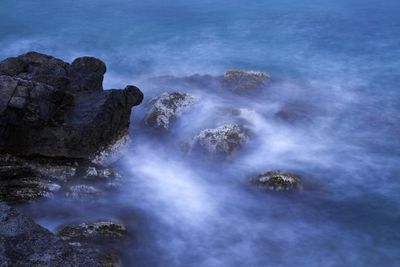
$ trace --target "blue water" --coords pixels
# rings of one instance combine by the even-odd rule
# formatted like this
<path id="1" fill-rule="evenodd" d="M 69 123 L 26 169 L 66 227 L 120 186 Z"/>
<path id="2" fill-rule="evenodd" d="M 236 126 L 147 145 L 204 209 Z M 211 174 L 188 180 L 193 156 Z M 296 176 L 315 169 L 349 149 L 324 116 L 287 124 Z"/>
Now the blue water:
<path id="1" fill-rule="evenodd" d="M 124 248 L 123 259 L 126 266 L 386 266 L 400 266 L 400 198 L 398 194 L 400 187 L 400 125 L 400 0 L 279 0 L 233 1 L 209 0 L 190 1 L 132 0 L 28 1 L 2 0 L 0 4 L 0 59 L 33 50 L 50 54 L 69 61 L 78 56 L 91 55 L 104 59 L 108 68 L 105 81 L 106 88 L 121 88 L 128 84 L 135 84 L 145 92 L 146 100 L 164 91 L 181 90 L 202 96 L 203 104 L 199 111 L 191 114 L 178 125 L 173 140 L 159 140 L 147 136 L 138 124 L 146 106 L 135 109 L 132 120 L 133 143 L 122 165 L 132 174 L 125 188 L 97 212 L 114 216 L 130 217 L 125 213 L 133 212 L 136 241 Z M 213 127 L 227 119 L 214 116 L 219 106 L 243 108 L 249 111 L 245 119 L 254 123 L 257 136 L 252 146 L 231 163 L 218 165 L 186 158 L 177 152 L 172 144 L 205 127 Z M 151 77 L 166 75 L 181 77 L 197 73 L 218 75 L 228 68 L 255 69 L 269 72 L 275 82 L 269 91 L 255 99 L 229 95 L 214 88 L 190 88 L 178 81 L 166 84 Z M 276 168 L 297 171 L 305 177 L 305 190 L 301 195 L 282 197 L 259 192 L 248 185 L 246 178 L 250 174 Z M 301 107 L 310 120 L 291 125 L 275 122 L 270 113 L 293 105 Z M 33 212 L 38 221 L 57 221 L 49 214 Z M 96 217 L 99 213 L 82 209 L 78 214 Z M 67 203 L 67 209 L 77 208 Z"/>

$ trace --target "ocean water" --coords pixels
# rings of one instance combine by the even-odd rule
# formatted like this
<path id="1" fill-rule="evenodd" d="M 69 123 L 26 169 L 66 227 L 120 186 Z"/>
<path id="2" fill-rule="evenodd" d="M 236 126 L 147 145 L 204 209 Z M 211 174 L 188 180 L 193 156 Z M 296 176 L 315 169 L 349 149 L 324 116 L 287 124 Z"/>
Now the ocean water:
<path id="1" fill-rule="evenodd" d="M 320 0 L 190 1 L 132 0 L 28 1 L 2 0 L 0 4 L 0 59 L 34 50 L 53 55 L 68 61 L 85 54 L 99 57 L 107 63 L 105 88 L 122 88 L 127 84 L 137 85 L 146 94 L 144 103 L 133 110 L 131 132 L 133 142 L 125 151 L 117 166 L 128 174 L 124 187 L 97 203 L 68 201 L 61 197 L 27 206 L 25 211 L 51 230 L 68 221 L 104 218 L 117 218 L 126 222 L 133 239 L 121 248 L 124 266 L 194 266 L 219 267 L 236 266 L 253 267 L 276 266 L 400 266 L 400 176 L 400 90 L 400 2 L 395 0 Z M 182 153 L 179 144 L 188 140 L 204 128 L 211 128 L 239 120 L 244 121 L 255 132 L 252 141 L 230 162 L 216 162 Z M 146 102 L 161 92 L 186 91 L 198 97 L 199 103 L 179 120 L 168 136 L 160 137 L 145 130 L 140 122 L 147 109 Z M 273 82 L 268 89 L 257 95 L 235 95 L 220 88 L 188 83 L 182 77 L 198 74 L 220 75 L 229 68 L 266 71 L 271 74 Z M 300 173 L 304 180 L 304 190 L 297 194 L 272 194 L 260 191 L 249 184 L 249 177 L 264 171 L 278 169 Z M 295 111 L 300 117 L 290 122 L 278 120 L 275 115 L 279 111 Z M 223 111 L 231 109 L 240 109 L 239 118 Z"/>

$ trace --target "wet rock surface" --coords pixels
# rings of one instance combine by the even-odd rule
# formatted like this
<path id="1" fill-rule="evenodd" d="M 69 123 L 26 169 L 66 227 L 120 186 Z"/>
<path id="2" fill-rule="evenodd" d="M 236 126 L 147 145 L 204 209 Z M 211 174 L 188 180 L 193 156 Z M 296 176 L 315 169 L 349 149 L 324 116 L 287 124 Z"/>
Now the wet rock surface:
<path id="1" fill-rule="evenodd" d="M 57 235 L 70 244 L 79 247 L 83 245 L 95 248 L 99 251 L 101 260 L 104 266 L 121 266 L 121 262 L 116 247 L 127 238 L 127 228 L 121 223 L 113 221 L 96 221 L 98 222 L 85 223 L 63 226 L 58 230 Z"/>
<path id="2" fill-rule="evenodd" d="M 105 64 L 98 59 L 90 57 L 77 58 L 72 64 L 67 63 L 53 57 L 34 52 L 0 61 L 0 153 L 5 153 L 22 156 L 36 156 L 92 159 L 99 153 L 127 134 L 132 106 L 140 104 L 143 98 L 143 94 L 137 87 L 128 86 L 123 90 L 114 89 L 103 91 L 102 84 L 104 74 L 106 70 Z"/>
<path id="3" fill-rule="evenodd" d="M 253 71 L 233 70 L 229 70 L 224 73 L 222 84 L 235 92 L 242 93 L 248 92 L 254 90 L 259 89 L 265 86 L 270 79 L 270 77 L 267 73 L 263 72 Z"/>
<path id="4" fill-rule="evenodd" d="M 278 171 L 271 171 L 260 174 L 256 177 L 252 179 L 252 183 L 258 187 L 264 190 L 275 191 L 300 191 L 303 187 L 303 183 L 301 179 L 298 175 L 288 172 Z"/>
<path id="5" fill-rule="evenodd" d="M 242 127 L 236 124 L 227 124 L 225 125 L 211 129 L 206 129 L 202 131 L 196 136 L 194 137 L 192 145 L 192 149 L 197 150 L 203 151 L 211 157 L 216 157 L 220 156 L 225 157 L 232 157 L 244 144 L 248 142 L 250 136 L 248 131 Z"/>
<path id="6" fill-rule="evenodd" d="M 97 221 L 99 222 L 85 223 L 79 224 L 66 226 L 59 230 L 57 234 L 64 240 L 71 242 L 81 242 L 85 243 L 90 242 L 95 242 L 100 240 L 104 240 L 121 239 L 125 238 L 127 234 L 127 228 L 122 224 L 117 222 L 109 221 Z"/>
<path id="7" fill-rule="evenodd" d="M 34 169 L 27 166 L 19 165 L 9 165 L 1 166 L 0 164 L 0 201 L 15 202 L 30 202 L 44 198 L 51 198 L 54 192 L 59 191 L 61 187 L 58 181 L 47 176 L 44 176 Z"/>
<path id="8" fill-rule="evenodd" d="M 61 160 L 38 159 L 34 160 L 15 157 L 8 155 L 4 155 L 0 157 L 0 201 L 4 201 L 12 203 L 31 202 L 45 198 L 53 198 L 53 195 L 63 191 L 66 197 L 77 200 L 88 198 L 92 199 L 100 196 L 104 192 L 99 188 L 110 187 L 115 187 L 120 184 L 121 176 L 112 169 L 86 162 L 80 163 L 75 161 Z M 83 184 L 76 184 L 78 180 Z"/>
<path id="9" fill-rule="evenodd" d="M 171 93 L 164 93 L 161 95 L 152 99 L 149 103 L 151 107 L 150 111 L 146 114 L 143 120 L 146 125 L 153 128 L 164 130 L 166 131 L 170 129 L 172 123 L 180 116 L 192 106 L 196 101 L 196 97 L 186 93 L 175 92 Z"/>
<path id="10" fill-rule="evenodd" d="M 29 218 L 21 214 L 14 209 L 0 202 L 0 260 L 1 266 L 46 266 L 50 267 L 57 266 L 100 266 L 104 266 L 97 251 L 82 247 L 74 247 L 66 243 L 44 228 L 35 223 Z"/>

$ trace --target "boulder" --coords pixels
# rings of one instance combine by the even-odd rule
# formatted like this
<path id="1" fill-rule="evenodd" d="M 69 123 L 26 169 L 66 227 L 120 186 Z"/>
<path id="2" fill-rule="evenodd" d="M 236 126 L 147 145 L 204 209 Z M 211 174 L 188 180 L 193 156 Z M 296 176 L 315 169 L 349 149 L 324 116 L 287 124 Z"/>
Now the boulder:
<path id="1" fill-rule="evenodd" d="M 234 124 L 228 124 L 212 129 L 206 129 L 202 131 L 196 136 L 194 138 L 192 144 L 192 149 L 195 149 L 205 151 L 209 156 L 214 157 L 214 156 L 231 157 L 246 143 L 248 142 L 250 134 L 248 130 L 238 125 Z"/>
<path id="2" fill-rule="evenodd" d="M 301 178 L 297 175 L 289 172 L 277 171 L 271 171 L 260 174 L 256 177 L 252 179 L 252 183 L 258 187 L 265 190 L 276 191 L 295 191 L 302 190 L 303 184 Z"/>
<path id="3" fill-rule="evenodd" d="M 95 251 L 82 246 L 78 248 L 70 245 L 44 228 L 35 223 L 33 220 L 21 214 L 14 209 L 4 204 L 0 203 L 0 260 L 1 266 L 39 266 L 58 267 L 79 266 L 96 267 L 104 266 L 100 255 Z"/>
<path id="4" fill-rule="evenodd" d="M 161 95 L 150 100 L 149 103 L 151 107 L 150 111 L 146 114 L 143 120 L 146 125 L 152 128 L 164 130 L 166 131 L 170 129 L 172 123 L 195 103 L 196 99 L 195 97 L 189 94 L 185 93 L 174 92 L 172 93 L 164 93 Z"/>
<path id="5" fill-rule="evenodd" d="M 257 89 L 264 87 L 270 79 L 270 75 L 264 72 L 253 71 L 233 70 L 227 70 L 224 75 L 222 82 L 224 86 L 236 92 L 241 93 L 245 93 Z"/>
<path id="6" fill-rule="evenodd" d="M 67 63 L 53 57 L 34 52 L 30 52 L 21 56 L 7 59 L 0 63 L 0 154 L 7 153 L 20 156 L 40 156 L 54 158 L 63 158 L 92 159 L 127 135 L 132 107 L 141 103 L 143 96 L 142 92 L 136 87 L 128 86 L 123 90 L 112 89 L 103 91 L 102 84 L 104 74 L 106 70 L 105 64 L 98 59 L 90 57 L 77 58 L 72 64 Z"/>

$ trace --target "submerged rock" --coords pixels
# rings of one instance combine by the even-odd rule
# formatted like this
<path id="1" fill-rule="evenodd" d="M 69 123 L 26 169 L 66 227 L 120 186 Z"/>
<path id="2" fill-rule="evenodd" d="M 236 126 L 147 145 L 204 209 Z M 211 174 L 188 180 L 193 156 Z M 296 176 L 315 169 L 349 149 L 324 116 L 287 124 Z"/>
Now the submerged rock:
<path id="1" fill-rule="evenodd" d="M 230 157 L 234 155 L 244 144 L 248 142 L 249 136 L 249 132 L 241 126 L 234 124 L 228 124 L 212 129 L 206 129 L 200 132 L 193 140 L 192 149 L 199 149 L 205 151 L 210 157 L 217 156 Z"/>
<path id="2" fill-rule="evenodd" d="M 69 187 L 67 192 L 65 194 L 66 197 L 76 200 L 91 198 L 93 198 L 97 197 L 103 193 L 102 191 L 97 188 L 93 186 L 82 184 L 78 185 L 74 185 Z"/>
<path id="3" fill-rule="evenodd" d="M 236 92 L 245 92 L 261 88 L 266 85 L 266 83 L 270 80 L 270 76 L 264 72 L 251 71 L 235 70 L 229 70 L 224 73 L 223 79 L 223 85 L 227 87 Z"/>
<path id="4" fill-rule="evenodd" d="M 67 267 L 78 266 L 97 267 L 104 266 L 98 253 L 83 246 L 78 248 L 70 245 L 36 223 L 31 219 L 21 214 L 17 211 L 0 202 L 0 260 L 1 266 L 32 266 L 55 267 Z"/>
<path id="5" fill-rule="evenodd" d="M 127 134 L 132 106 L 140 104 L 143 98 L 143 94 L 137 87 L 129 86 L 122 90 L 115 89 L 103 91 L 102 84 L 104 74 L 106 70 L 105 64 L 98 59 L 90 57 L 77 58 L 72 64 L 67 63 L 53 57 L 33 52 L 29 53 L 0 62 L 0 154 L 9 154 L 21 156 L 34 156 L 93 159 L 100 153 L 105 150 Z"/>
<path id="6" fill-rule="evenodd" d="M 169 130 L 173 122 L 186 111 L 195 103 L 196 99 L 195 97 L 186 93 L 172 92 L 174 93 L 165 93 L 153 99 L 149 102 L 152 106 L 149 112 L 145 116 L 143 120 L 146 125 L 156 129 Z"/>
<path id="7" fill-rule="evenodd" d="M 297 175 L 292 173 L 279 171 L 270 171 L 259 175 L 252 180 L 252 183 L 260 188 L 265 190 L 278 191 L 293 191 L 302 190 L 303 184 L 301 178 Z"/>

